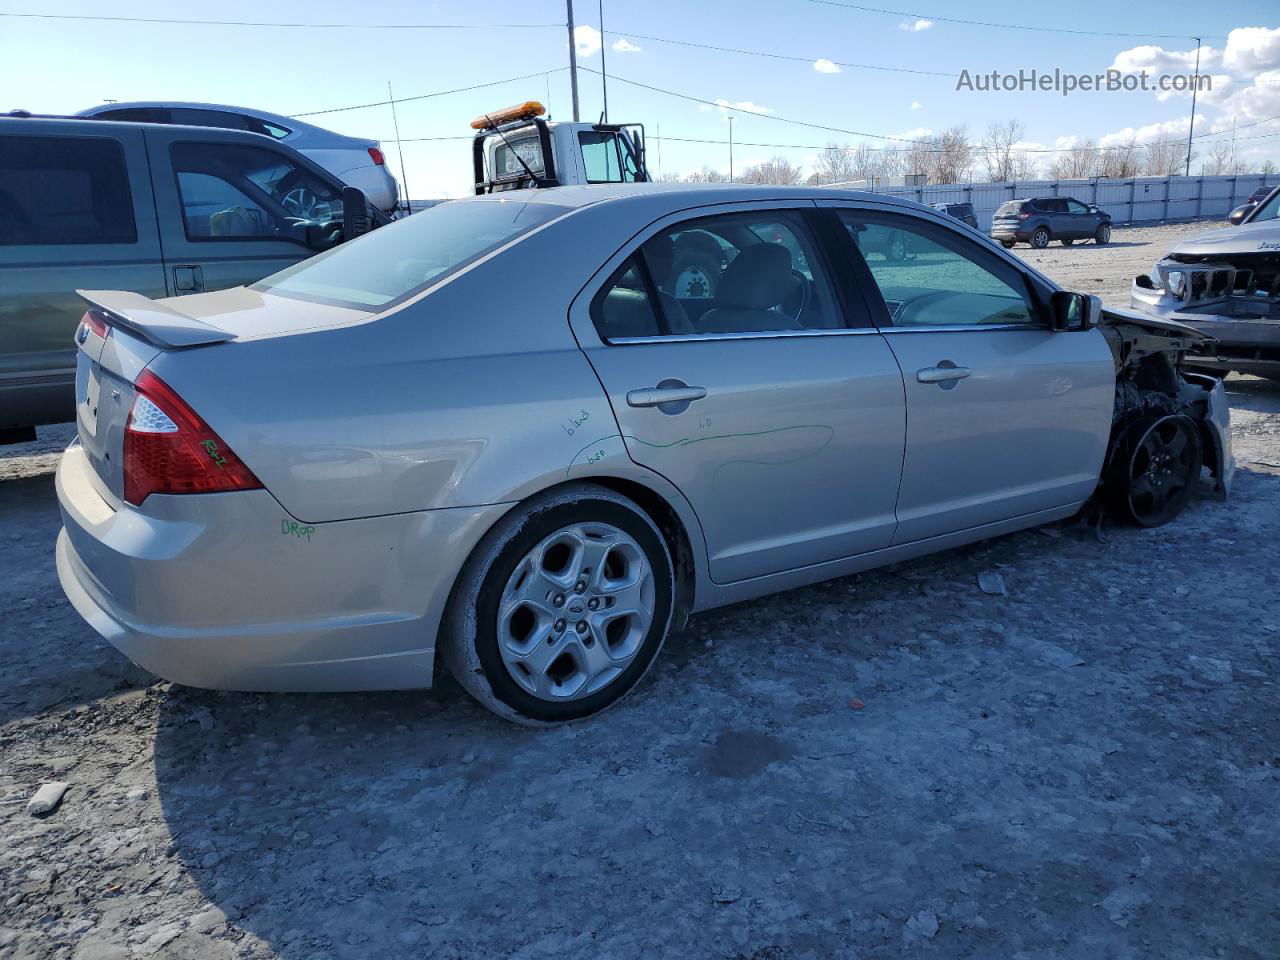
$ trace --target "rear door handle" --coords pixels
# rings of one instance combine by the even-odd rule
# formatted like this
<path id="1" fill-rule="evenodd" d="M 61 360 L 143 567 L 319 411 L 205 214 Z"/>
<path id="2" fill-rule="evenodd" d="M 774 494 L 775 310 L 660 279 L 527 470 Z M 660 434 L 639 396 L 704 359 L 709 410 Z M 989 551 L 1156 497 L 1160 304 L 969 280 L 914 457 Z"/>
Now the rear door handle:
<path id="1" fill-rule="evenodd" d="M 686 384 L 675 385 L 664 379 L 657 387 L 648 387 L 638 390 L 627 390 L 627 407 L 660 407 L 663 413 L 677 413 L 683 411 L 691 403 L 708 395 L 706 387 L 690 387 Z"/>
<path id="2" fill-rule="evenodd" d="M 917 371 L 916 378 L 919 383 L 929 383 L 944 384 L 948 386 L 954 386 L 954 382 L 969 377 L 973 371 L 967 367 L 956 366 L 948 361 L 942 361 L 938 366 L 922 368 Z"/>

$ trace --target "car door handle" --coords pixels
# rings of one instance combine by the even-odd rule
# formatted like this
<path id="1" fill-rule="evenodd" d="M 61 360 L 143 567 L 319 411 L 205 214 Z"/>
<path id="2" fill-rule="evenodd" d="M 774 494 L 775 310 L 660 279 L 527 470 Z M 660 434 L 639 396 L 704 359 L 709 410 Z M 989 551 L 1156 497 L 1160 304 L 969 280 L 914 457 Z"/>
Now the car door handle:
<path id="1" fill-rule="evenodd" d="M 970 368 L 951 365 L 940 365 L 938 366 L 922 368 L 917 371 L 916 378 L 919 383 L 945 383 L 962 379 L 969 377 L 973 372 Z"/>
<path id="2" fill-rule="evenodd" d="M 664 404 L 687 403 L 705 398 L 707 394 L 706 388 L 698 386 L 660 386 L 632 390 L 627 393 L 626 398 L 628 405 L 634 407 L 656 407 Z"/>

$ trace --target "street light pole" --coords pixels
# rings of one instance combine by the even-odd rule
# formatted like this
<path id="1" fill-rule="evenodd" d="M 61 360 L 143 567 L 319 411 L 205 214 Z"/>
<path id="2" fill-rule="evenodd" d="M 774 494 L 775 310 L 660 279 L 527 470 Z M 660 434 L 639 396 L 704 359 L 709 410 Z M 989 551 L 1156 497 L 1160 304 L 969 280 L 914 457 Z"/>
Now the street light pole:
<path id="1" fill-rule="evenodd" d="M 579 113 L 579 105 L 577 67 L 575 31 L 574 24 L 573 4 L 572 0 L 567 0 L 567 26 L 569 41 L 569 65 L 573 121 L 578 122 L 580 118 Z"/>

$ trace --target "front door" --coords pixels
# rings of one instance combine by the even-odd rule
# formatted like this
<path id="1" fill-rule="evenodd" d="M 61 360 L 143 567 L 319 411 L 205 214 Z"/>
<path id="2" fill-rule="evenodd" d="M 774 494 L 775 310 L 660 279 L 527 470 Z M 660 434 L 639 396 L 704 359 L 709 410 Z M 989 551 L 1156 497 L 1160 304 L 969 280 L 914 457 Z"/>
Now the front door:
<path id="1" fill-rule="evenodd" d="M 309 241 L 342 225 L 341 190 L 278 148 L 221 139 L 195 140 L 198 135 L 178 128 L 156 128 L 146 133 L 156 184 L 157 210 L 160 218 L 169 292 L 174 296 L 250 284 L 320 251 Z"/>
<path id="2" fill-rule="evenodd" d="M 605 387 L 629 456 L 670 480 L 691 502 L 705 534 L 711 578 L 723 584 L 887 547 L 892 541 L 905 430 L 901 373 L 885 339 L 868 323 L 860 305 L 847 313 L 814 239 L 812 210 L 773 205 L 715 207 L 715 214 L 661 224 L 640 244 L 618 254 L 606 269 L 610 279 L 581 296 L 571 315 L 576 335 Z"/>
<path id="3" fill-rule="evenodd" d="M 906 543 L 1079 503 L 1092 493 L 1100 476 L 1110 431 L 1114 388 L 1114 362 L 1104 338 L 1098 330 L 1054 332 L 1044 323 L 1037 282 L 994 249 L 952 228 L 916 217 L 833 204 L 850 235 L 863 238 L 861 256 L 850 246 L 850 254 L 905 378 L 908 429 L 895 543 Z M 907 233 L 914 258 L 899 264 L 871 251 L 889 248 L 893 230 Z"/>

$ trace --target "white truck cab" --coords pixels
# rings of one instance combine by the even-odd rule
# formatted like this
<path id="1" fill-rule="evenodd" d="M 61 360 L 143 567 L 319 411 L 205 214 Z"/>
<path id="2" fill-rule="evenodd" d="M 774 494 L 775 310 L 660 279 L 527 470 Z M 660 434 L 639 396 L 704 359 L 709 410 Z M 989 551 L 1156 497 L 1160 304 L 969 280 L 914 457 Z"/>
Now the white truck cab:
<path id="1" fill-rule="evenodd" d="M 557 122 L 542 118 L 546 108 L 536 100 L 481 115 L 470 124 L 477 131 L 473 143 L 475 193 L 483 194 L 509 190 L 577 184 L 644 182 L 650 179 L 645 163 L 643 126 L 636 124 Z"/>

